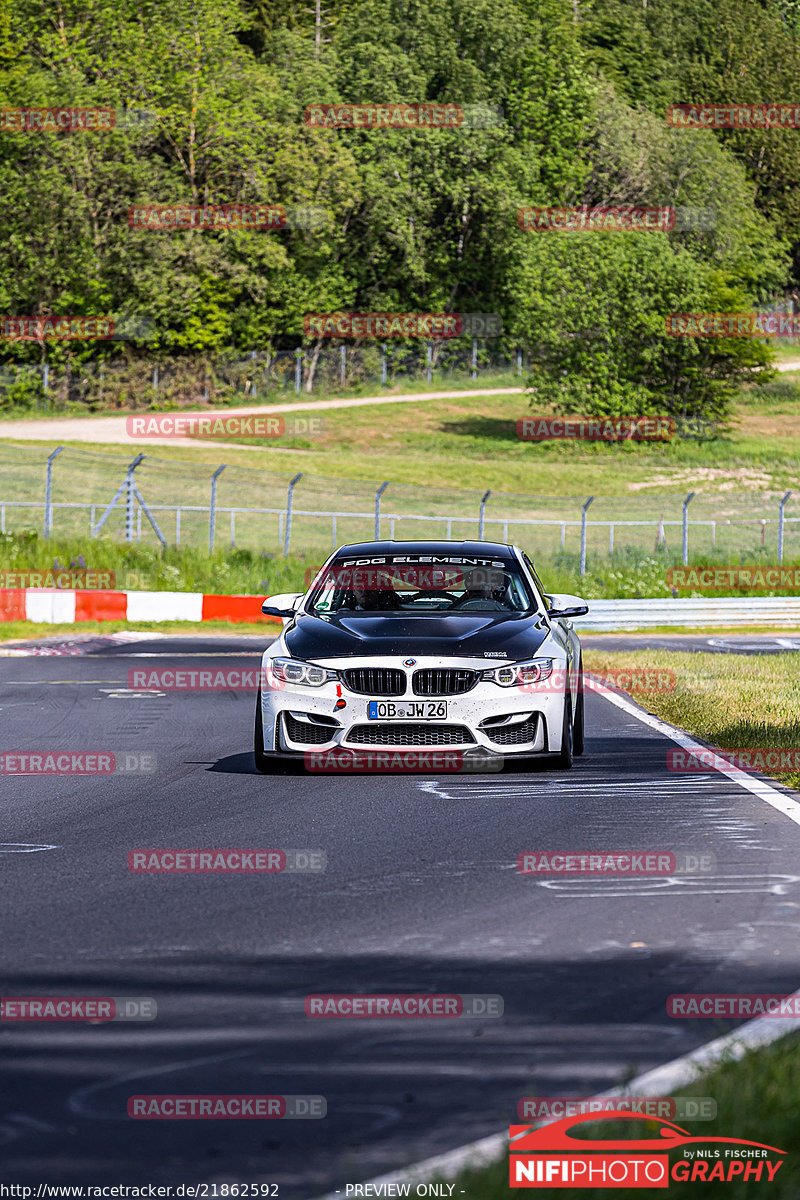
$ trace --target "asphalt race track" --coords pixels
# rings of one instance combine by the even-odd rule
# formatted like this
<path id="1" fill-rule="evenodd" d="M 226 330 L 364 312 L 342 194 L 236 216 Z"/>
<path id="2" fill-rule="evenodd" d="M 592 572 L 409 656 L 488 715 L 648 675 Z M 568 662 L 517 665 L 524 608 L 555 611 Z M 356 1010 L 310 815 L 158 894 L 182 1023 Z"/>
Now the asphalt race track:
<path id="1" fill-rule="evenodd" d="M 258 638 L 183 637 L 82 647 L 90 652 L 0 658 L 3 751 L 125 751 L 156 755 L 154 774 L 96 776 L 0 776 L 3 996 L 153 997 L 158 1019 L 142 1023 L 3 1023 L 0 1149 L 5 1182 L 116 1183 L 276 1182 L 283 1196 L 305 1200 L 497 1132 L 514 1120 L 520 1096 L 592 1095 L 629 1075 L 678 1056 L 730 1028 L 732 1023 L 668 1018 L 665 998 L 675 992 L 793 992 L 798 985 L 797 938 L 800 831 L 797 824 L 722 775 L 678 775 L 665 769 L 671 742 L 598 694 L 587 694 L 587 752 L 572 771 L 432 776 L 259 776 L 252 766 L 253 691 L 139 693 L 129 689 L 128 672 L 136 666 L 257 667 Z M 515 866 L 520 851 L 676 850 L 713 852 L 716 873 L 663 879 L 563 879 L 520 876 Z M 267 875 L 146 875 L 128 871 L 129 850 L 160 848 L 322 848 L 328 859 L 325 873 Z M 322 1095 L 328 1115 L 322 1120 L 134 1121 L 125 1111 L 129 1096 L 166 1093 Z M 304 997 L 311 992 L 483 993 L 503 996 L 502 1018 L 315 1020 L 304 1015 Z"/>

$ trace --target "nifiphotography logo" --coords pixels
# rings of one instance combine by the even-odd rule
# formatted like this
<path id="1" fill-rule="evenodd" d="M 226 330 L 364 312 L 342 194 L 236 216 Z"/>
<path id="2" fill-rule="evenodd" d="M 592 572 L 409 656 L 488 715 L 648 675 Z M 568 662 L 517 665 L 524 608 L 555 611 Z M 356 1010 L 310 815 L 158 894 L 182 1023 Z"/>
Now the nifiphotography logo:
<path id="1" fill-rule="evenodd" d="M 581 1125 L 599 1123 L 596 1113 L 565 1118 L 537 1129 L 522 1125 L 510 1125 L 510 1187 L 549 1188 L 584 1187 L 669 1188 L 671 1179 L 677 1182 L 734 1182 L 738 1180 L 767 1183 L 773 1181 L 782 1164 L 785 1151 L 753 1141 L 708 1135 L 694 1136 L 672 1122 L 660 1121 L 657 1135 L 618 1140 L 582 1136 Z M 603 1113 L 602 1121 L 653 1122 L 653 1118 L 621 1110 Z M 683 1154 L 670 1163 L 670 1151 L 681 1150 Z"/>

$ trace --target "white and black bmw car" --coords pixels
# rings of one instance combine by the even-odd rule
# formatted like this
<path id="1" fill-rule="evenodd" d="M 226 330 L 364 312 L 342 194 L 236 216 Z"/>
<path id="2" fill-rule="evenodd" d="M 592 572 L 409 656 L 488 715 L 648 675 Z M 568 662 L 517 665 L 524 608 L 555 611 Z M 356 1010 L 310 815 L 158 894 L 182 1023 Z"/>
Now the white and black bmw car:
<path id="1" fill-rule="evenodd" d="M 310 751 L 443 748 L 518 759 L 521 767 L 535 757 L 548 756 L 555 767 L 568 768 L 584 748 L 584 716 L 581 648 L 569 619 L 589 611 L 578 596 L 546 594 L 530 560 L 519 548 L 488 542 L 409 542 L 377 541 L 344 546 L 333 553 L 316 575 L 307 593 L 268 596 L 262 611 L 285 618 L 282 633 L 264 652 L 255 721 L 255 764 L 260 771 L 270 773 L 288 758 L 301 759 Z"/>

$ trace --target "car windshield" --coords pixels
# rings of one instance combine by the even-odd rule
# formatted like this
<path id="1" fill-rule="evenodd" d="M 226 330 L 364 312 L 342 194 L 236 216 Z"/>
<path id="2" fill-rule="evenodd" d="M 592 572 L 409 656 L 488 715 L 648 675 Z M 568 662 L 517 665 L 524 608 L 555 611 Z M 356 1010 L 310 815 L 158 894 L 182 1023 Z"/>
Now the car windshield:
<path id="1" fill-rule="evenodd" d="M 348 560 L 339 560 L 330 565 L 313 590 L 309 599 L 308 610 L 316 614 L 347 613 L 444 613 L 456 615 L 480 612 L 491 613 L 520 613 L 535 610 L 537 603 L 516 564 L 512 562 L 489 562 L 481 564 L 474 561 L 442 558 L 434 561 L 407 556 L 401 559 L 389 559 L 379 563 Z"/>

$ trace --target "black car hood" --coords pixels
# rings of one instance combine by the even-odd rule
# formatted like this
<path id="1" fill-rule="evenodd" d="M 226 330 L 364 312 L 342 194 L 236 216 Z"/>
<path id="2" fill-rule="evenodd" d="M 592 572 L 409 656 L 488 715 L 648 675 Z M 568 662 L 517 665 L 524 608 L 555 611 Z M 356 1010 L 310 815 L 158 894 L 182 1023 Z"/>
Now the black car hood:
<path id="1" fill-rule="evenodd" d="M 316 616 L 301 614 L 283 632 L 290 655 L 305 661 L 341 657 L 398 655 L 482 657 L 488 652 L 499 659 L 503 655 L 515 661 L 534 655 L 549 632 L 544 617 L 534 614 L 503 614 L 477 612 L 463 615 L 375 615 L 351 614 Z"/>

